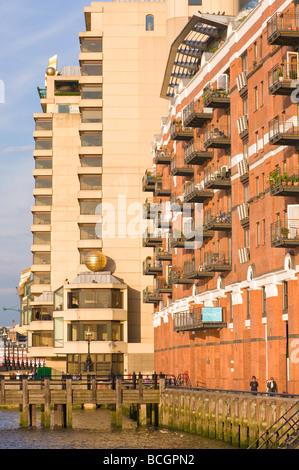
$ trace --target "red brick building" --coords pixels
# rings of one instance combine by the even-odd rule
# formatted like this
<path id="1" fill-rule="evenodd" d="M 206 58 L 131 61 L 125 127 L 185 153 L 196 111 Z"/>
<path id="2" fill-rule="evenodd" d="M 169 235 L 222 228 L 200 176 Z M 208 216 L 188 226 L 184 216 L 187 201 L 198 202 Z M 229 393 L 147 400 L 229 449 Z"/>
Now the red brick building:
<path id="1" fill-rule="evenodd" d="M 144 261 L 144 275 L 154 276 L 144 294 L 144 301 L 154 304 L 155 358 L 155 371 L 177 375 L 188 371 L 192 385 L 213 388 L 248 390 L 252 374 L 257 377 L 260 391 L 266 391 L 266 381 L 271 375 L 276 379 L 279 392 L 299 393 L 299 310 L 298 306 L 299 238 L 299 178 L 298 153 L 299 143 L 297 78 L 299 83 L 299 8 L 295 2 L 262 0 L 253 8 L 242 12 L 235 18 L 219 15 L 199 14 L 192 17 L 172 44 L 165 72 L 161 93 L 169 102 L 169 115 L 162 119 L 161 134 L 154 137 L 154 167 L 147 171 L 143 180 L 143 191 L 152 192 L 145 205 L 146 217 L 153 220 L 142 243 L 153 248 L 153 255 Z"/>

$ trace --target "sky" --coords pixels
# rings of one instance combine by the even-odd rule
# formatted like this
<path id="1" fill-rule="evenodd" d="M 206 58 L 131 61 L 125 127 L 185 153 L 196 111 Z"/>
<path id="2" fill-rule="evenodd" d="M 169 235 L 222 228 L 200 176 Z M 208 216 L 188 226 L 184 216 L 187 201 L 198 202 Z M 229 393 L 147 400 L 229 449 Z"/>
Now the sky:
<path id="1" fill-rule="evenodd" d="M 85 31 L 84 7 L 90 6 L 92 0 L 16 0 L 12 2 L 0 0 L 0 172 L 0 326 L 12 326 L 12 322 L 20 324 L 19 305 L 19 297 L 16 289 L 19 283 L 21 272 L 32 265 L 32 254 L 30 250 L 32 239 L 30 228 L 32 224 L 32 214 L 30 209 L 33 204 L 32 194 L 34 183 L 32 172 L 34 168 L 33 150 L 34 146 L 33 132 L 34 128 L 33 114 L 42 112 L 37 87 L 44 88 L 45 74 L 49 58 L 57 53 L 59 71 L 65 65 L 78 65 L 79 43 L 79 31 Z M 3 307 L 16 310 L 3 310 Z"/>

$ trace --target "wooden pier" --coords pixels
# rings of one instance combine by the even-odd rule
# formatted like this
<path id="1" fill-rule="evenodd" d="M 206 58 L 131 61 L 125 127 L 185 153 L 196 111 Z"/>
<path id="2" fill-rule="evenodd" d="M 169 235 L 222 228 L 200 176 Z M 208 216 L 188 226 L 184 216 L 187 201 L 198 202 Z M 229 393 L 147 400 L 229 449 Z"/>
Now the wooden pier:
<path id="1" fill-rule="evenodd" d="M 122 420 L 123 406 L 134 409 L 138 424 L 142 426 L 147 424 L 149 413 L 153 424 L 158 424 L 158 409 L 161 395 L 165 388 L 165 378 L 156 376 L 150 381 L 140 376 L 126 381 L 121 375 L 111 380 L 105 380 L 91 376 L 85 377 L 81 380 L 74 380 L 70 375 L 64 378 L 56 379 L 46 377 L 41 380 L 29 380 L 28 376 L 24 375 L 18 380 L 12 380 L 4 376 L 0 376 L 0 406 L 19 406 L 20 414 L 20 425 L 24 427 L 36 426 L 36 416 L 37 408 L 41 413 L 41 426 L 50 427 L 51 419 L 51 410 L 54 410 L 54 427 L 72 427 L 72 412 L 73 406 L 100 405 L 109 405 L 111 412 L 111 424 L 118 427 L 122 427 Z"/>

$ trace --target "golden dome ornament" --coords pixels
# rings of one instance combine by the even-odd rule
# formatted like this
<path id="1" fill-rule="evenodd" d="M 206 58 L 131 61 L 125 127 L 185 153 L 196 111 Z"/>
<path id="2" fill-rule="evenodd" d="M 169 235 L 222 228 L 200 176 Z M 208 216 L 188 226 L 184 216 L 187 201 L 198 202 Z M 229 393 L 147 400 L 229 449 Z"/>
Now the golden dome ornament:
<path id="1" fill-rule="evenodd" d="M 46 71 L 46 75 L 48 76 L 52 76 L 56 75 L 56 71 L 54 67 L 48 67 Z"/>
<path id="2" fill-rule="evenodd" d="M 106 257 L 102 252 L 98 251 L 92 251 L 87 254 L 85 261 L 85 265 L 89 270 L 94 272 L 101 271 L 106 267 L 107 261 Z"/>

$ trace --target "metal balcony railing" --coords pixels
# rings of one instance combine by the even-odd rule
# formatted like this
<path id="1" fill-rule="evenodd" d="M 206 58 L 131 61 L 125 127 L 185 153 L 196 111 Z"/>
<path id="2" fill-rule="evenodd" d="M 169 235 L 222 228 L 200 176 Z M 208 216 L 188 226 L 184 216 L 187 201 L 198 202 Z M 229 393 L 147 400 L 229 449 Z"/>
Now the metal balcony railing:
<path id="1" fill-rule="evenodd" d="M 293 195 L 295 196 L 299 194 L 299 170 L 297 169 L 291 170 L 293 169 L 288 169 L 288 171 L 283 171 L 279 168 L 277 168 L 271 172 L 269 176 L 269 180 L 270 190 L 271 195 L 289 195 L 289 196 Z"/>
<path id="2" fill-rule="evenodd" d="M 211 83 L 204 87 L 203 92 L 203 103 L 205 107 L 222 108 L 227 108 L 230 104 L 230 93 L 229 78 L 227 75 L 223 74 L 220 79 L 215 82 Z"/>
<path id="3" fill-rule="evenodd" d="M 298 83 L 297 81 L 299 77 L 299 63 L 289 61 L 291 62 L 284 62 L 280 64 L 276 64 L 268 73 L 268 83 L 269 93 L 274 94 L 290 95 L 293 91 L 297 87 Z"/>
<path id="4" fill-rule="evenodd" d="M 173 325 L 174 331 L 187 331 L 210 328 L 219 328 L 226 327 L 226 309 L 221 307 L 194 307 L 187 310 L 180 312 L 174 313 L 173 318 Z"/>
<path id="5" fill-rule="evenodd" d="M 299 141 L 298 115 L 289 115 L 281 114 L 269 121 L 269 140 L 270 144 L 285 145 L 298 145 Z"/>
<path id="6" fill-rule="evenodd" d="M 231 252 L 227 251 L 221 251 L 217 252 L 209 251 L 205 253 L 204 260 L 204 265 L 206 270 L 214 271 L 218 272 L 219 271 L 226 271 L 231 269 L 232 265 Z"/>
<path id="7" fill-rule="evenodd" d="M 299 38 L 299 15 L 293 11 L 294 12 L 288 11 L 290 12 L 278 12 L 273 15 L 267 23 L 267 38 L 268 44 L 275 45 L 294 45 L 295 41 Z"/>
<path id="8" fill-rule="evenodd" d="M 197 164 L 201 165 L 207 160 L 209 160 L 213 158 L 213 151 L 208 151 L 203 145 L 200 138 L 195 138 L 185 147 L 184 152 L 184 160 L 185 164 Z"/>
<path id="9" fill-rule="evenodd" d="M 204 133 L 203 141 L 206 148 L 228 148 L 231 144 L 231 140 L 230 127 L 229 123 L 225 124 L 210 124 L 205 128 Z"/>
<path id="10" fill-rule="evenodd" d="M 201 109 L 200 106 L 199 100 L 192 100 L 183 110 L 183 126 L 188 127 L 200 128 L 203 125 L 205 121 L 212 119 L 213 115 L 213 110 L 206 108 Z"/>
<path id="11" fill-rule="evenodd" d="M 285 219 L 276 221 L 271 224 L 271 245 L 276 247 L 299 246 L 299 219 Z"/>

